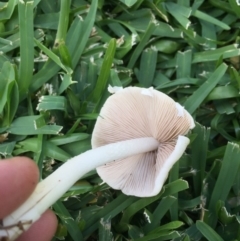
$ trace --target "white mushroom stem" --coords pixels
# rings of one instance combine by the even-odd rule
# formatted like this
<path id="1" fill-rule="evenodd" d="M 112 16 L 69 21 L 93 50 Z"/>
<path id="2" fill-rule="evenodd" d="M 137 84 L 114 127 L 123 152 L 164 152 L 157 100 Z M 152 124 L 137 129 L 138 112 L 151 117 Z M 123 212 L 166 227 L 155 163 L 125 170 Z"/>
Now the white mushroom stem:
<path id="1" fill-rule="evenodd" d="M 71 159 L 65 163 L 43 181 L 39 183 L 34 191 L 27 201 L 20 206 L 20 207 L 7 217 L 3 219 L 2 226 L 0 226 L 0 241 L 2 237 L 8 237 L 8 240 L 15 240 L 22 232 L 30 227 L 32 223 L 39 219 L 42 214 L 66 192 L 73 184 L 85 174 L 91 170 L 95 169 L 95 168 L 115 160 L 124 158 L 141 153 L 152 151 L 158 148 L 159 143 L 154 138 L 148 137 L 146 138 L 141 138 L 119 142 L 93 149 Z"/>

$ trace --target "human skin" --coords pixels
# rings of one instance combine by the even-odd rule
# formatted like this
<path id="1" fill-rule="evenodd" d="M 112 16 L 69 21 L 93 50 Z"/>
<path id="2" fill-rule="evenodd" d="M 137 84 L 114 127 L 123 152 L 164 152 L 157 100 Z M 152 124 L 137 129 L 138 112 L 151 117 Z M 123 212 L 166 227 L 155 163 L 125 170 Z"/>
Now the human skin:
<path id="1" fill-rule="evenodd" d="M 39 176 L 38 168 L 36 164 L 31 160 L 25 157 L 16 157 L 6 160 L 0 160 L 0 220 L 7 216 L 19 206 L 28 198 L 35 188 L 38 182 Z M 40 241 L 50 241 L 54 235 L 57 225 L 57 219 L 54 213 L 50 209 L 43 214 L 39 220 L 32 225 L 30 229 L 21 235 L 16 241 L 27 241 L 31 240 Z"/>

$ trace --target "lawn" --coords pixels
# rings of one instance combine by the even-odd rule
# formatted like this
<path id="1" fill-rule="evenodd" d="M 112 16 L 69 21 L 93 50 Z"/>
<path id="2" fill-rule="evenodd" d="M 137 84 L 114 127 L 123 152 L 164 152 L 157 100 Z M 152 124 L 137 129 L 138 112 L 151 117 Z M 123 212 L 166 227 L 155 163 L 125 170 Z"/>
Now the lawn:
<path id="1" fill-rule="evenodd" d="M 240 240 L 240 123 L 239 119 L 240 105 L 240 45 L 240 3 L 236 0 L 108 0 L 57 0 L 8 0 L 0 3 L 0 158 L 6 158 L 22 155 L 32 158 L 38 165 L 42 180 L 49 175 L 70 158 L 91 149 L 91 136 L 96 120 L 103 105 L 109 96 L 108 85 L 122 87 L 135 86 L 147 88 L 152 87 L 166 94 L 182 105 L 193 116 L 196 126 L 188 135 L 190 143 L 182 157 L 172 168 L 161 192 L 156 196 L 145 198 L 124 195 L 121 191 L 112 189 L 100 179 L 95 170 L 91 171 L 80 180 L 58 201 L 52 207 L 57 215 L 59 222 L 58 229 L 54 240 L 81 241 L 86 240 L 113 241 L 159 241 L 163 240 L 186 241 L 235 241 Z"/>

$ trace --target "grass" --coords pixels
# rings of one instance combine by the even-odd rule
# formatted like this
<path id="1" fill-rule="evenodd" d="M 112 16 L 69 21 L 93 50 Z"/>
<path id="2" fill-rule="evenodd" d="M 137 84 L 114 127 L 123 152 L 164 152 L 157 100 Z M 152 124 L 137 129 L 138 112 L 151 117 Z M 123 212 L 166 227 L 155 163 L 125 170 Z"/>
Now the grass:
<path id="1" fill-rule="evenodd" d="M 167 94 L 180 103 L 193 115 L 197 125 L 190 135 L 191 142 L 186 152 L 172 170 L 161 193 L 154 197 L 140 198 L 124 195 L 119 191 L 113 190 L 101 181 L 94 170 L 73 186 L 53 207 L 59 219 L 59 226 L 54 240 L 80 240 L 118 241 L 135 240 L 139 241 L 160 240 L 188 241 L 192 240 L 227 241 L 240 240 L 240 180 L 239 176 L 240 164 L 240 128 L 239 117 L 240 105 L 239 44 L 240 8 L 235 0 L 190 1 L 186 0 L 115 0 L 107 1 L 101 0 L 21 1 L 11 0 L 0 3 L 0 154 L 2 158 L 20 155 L 30 156 L 38 165 L 42 178 L 47 176 L 68 159 L 91 148 L 90 140 L 95 121 L 103 104 L 108 97 L 107 84 L 125 87 L 131 85 L 147 87 L 151 86 Z"/>

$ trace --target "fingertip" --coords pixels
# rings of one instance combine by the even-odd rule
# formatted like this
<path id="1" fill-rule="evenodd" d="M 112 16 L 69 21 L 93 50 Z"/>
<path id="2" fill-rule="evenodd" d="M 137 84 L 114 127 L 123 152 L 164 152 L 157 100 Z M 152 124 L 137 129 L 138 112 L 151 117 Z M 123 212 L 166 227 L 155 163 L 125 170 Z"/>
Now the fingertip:
<path id="1" fill-rule="evenodd" d="M 32 225 L 29 230 L 22 234 L 17 240 L 18 241 L 26 241 L 30 240 L 39 241 L 50 241 L 54 235 L 56 231 L 58 222 L 56 216 L 53 211 L 49 210 L 47 210 L 41 217 L 41 218 Z"/>
<path id="2" fill-rule="evenodd" d="M 5 207 L 0 209 L 0 218 L 3 218 L 13 211 L 26 200 L 28 196 L 32 193 L 36 186 L 38 182 L 39 178 L 39 174 L 37 165 L 30 159 L 26 157 L 14 157 L 10 159 L 1 160 L 0 163 L 0 207 Z"/>

